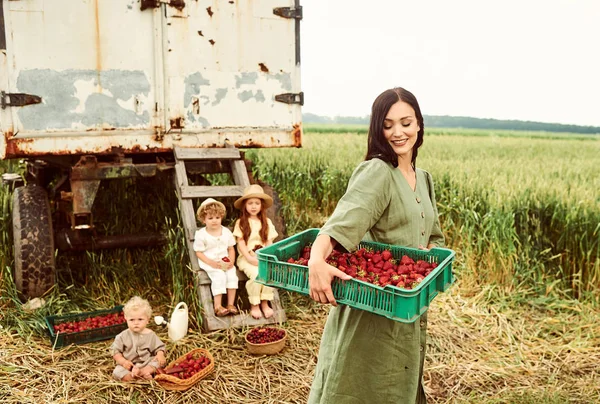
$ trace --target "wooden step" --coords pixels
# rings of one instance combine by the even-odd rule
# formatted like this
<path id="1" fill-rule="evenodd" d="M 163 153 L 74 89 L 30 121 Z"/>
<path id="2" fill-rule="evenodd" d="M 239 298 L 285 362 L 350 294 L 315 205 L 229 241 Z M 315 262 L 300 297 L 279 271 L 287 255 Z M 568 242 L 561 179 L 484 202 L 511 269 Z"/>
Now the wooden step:
<path id="1" fill-rule="evenodd" d="M 236 185 L 232 186 L 197 186 L 181 185 L 181 198 L 185 199 L 206 198 L 210 197 L 215 198 L 236 197 L 242 197 L 245 187 Z"/>
<path id="2" fill-rule="evenodd" d="M 174 148 L 174 152 L 176 159 L 181 161 L 188 160 L 237 160 L 242 158 L 239 150 L 234 148 L 184 148 L 176 146 Z"/>
<path id="3" fill-rule="evenodd" d="M 202 303 L 202 315 L 203 321 L 202 328 L 206 331 L 211 331 L 230 328 L 252 327 L 269 324 L 280 324 L 288 321 L 285 312 L 276 289 L 274 292 L 274 299 L 271 303 L 275 315 L 268 319 L 265 318 L 255 319 L 251 316 L 249 311 L 242 310 L 236 315 L 230 315 L 223 317 L 217 317 L 214 313 L 214 308 L 210 284 L 206 285 L 195 284 Z"/>

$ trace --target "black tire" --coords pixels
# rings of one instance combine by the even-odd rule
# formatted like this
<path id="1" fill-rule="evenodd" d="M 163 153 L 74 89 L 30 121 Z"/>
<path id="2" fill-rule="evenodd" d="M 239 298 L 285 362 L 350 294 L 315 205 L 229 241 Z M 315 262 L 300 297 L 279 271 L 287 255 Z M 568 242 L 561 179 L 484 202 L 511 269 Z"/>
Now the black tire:
<path id="1" fill-rule="evenodd" d="M 282 210 L 282 204 L 277 192 L 268 184 L 262 181 L 259 181 L 259 185 L 263 188 L 264 192 L 268 195 L 273 199 L 273 205 L 267 209 L 267 215 L 273 223 L 278 234 L 278 237 L 273 241 L 278 241 L 287 238 L 287 233 L 285 221 Z"/>
<path id="2" fill-rule="evenodd" d="M 41 187 L 37 185 L 27 185 L 15 189 L 13 196 L 13 219 L 12 217 L 15 268 L 14 277 L 16 287 L 21 297 L 25 299 L 41 296 L 55 284 L 56 273 L 55 268 L 53 228 L 47 192 Z"/>

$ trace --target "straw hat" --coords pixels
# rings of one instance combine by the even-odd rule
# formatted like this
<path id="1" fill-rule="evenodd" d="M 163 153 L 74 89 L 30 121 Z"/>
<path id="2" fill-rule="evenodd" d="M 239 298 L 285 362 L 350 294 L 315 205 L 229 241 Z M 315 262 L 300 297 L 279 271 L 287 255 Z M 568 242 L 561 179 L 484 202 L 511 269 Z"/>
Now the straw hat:
<path id="1" fill-rule="evenodd" d="M 248 199 L 253 198 L 258 198 L 262 200 L 265 208 L 269 208 L 273 203 L 272 198 L 268 195 L 264 193 L 263 188 L 257 184 L 253 184 L 247 187 L 246 187 L 244 191 L 243 196 L 238 199 L 234 202 L 234 207 L 237 209 L 242 209 L 243 202 Z"/>
<path id="2" fill-rule="evenodd" d="M 222 209 L 226 211 L 226 208 L 224 204 L 212 198 L 208 198 L 202 202 L 197 211 L 197 216 L 199 217 L 203 216 L 204 211 L 207 206 L 211 204 L 215 204 L 219 206 Z"/>

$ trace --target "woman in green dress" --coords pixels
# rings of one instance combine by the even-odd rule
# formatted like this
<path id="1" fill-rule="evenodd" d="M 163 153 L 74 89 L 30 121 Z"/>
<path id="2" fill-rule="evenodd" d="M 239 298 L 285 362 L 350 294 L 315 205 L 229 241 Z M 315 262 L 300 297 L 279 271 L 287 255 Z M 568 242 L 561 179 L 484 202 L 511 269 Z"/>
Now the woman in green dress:
<path id="1" fill-rule="evenodd" d="M 425 314 L 413 323 L 402 323 L 365 311 L 337 305 L 332 293 L 331 284 L 333 278 L 350 279 L 347 274 L 326 263 L 325 258 L 336 248 L 354 251 L 361 240 L 425 249 L 444 245 L 444 238 L 439 222 L 432 177 L 429 173 L 416 167 L 416 158 L 424 136 L 423 116 L 415 96 L 404 88 L 393 88 L 380 94 L 373 103 L 368 138 L 368 148 L 366 158 L 355 170 L 350 178 L 346 192 L 337 205 L 332 215 L 322 228 L 312 246 L 309 264 L 310 297 L 320 303 L 332 305 L 322 337 L 316 370 L 309 397 L 310 404 L 427 403 L 422 384 L 423 367 L 425 352 L 427 319 Z"/>

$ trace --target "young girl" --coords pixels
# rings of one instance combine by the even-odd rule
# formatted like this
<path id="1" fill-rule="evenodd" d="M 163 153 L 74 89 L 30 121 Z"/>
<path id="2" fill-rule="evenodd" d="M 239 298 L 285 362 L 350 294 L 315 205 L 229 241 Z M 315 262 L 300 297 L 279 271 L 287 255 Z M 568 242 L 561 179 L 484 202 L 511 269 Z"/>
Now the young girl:
<path id="1" fill-rule="evenodd" d="M 110 350 L 117 365 L 113 372 L 113 377 L 119 381 L 130 381 L 134 379 L 152 379 L 157 367 L 164 367 L 166 363 L 165 352 L 165 345 L 154 332 L 146 327 L 152 314 L 152 309 L 148 301 L 138 296 L 134 296 L 125 305 L 123 309 L 128 328 L 116 336 Z"/>
<path id="2" fill-rule="evenodd" d="M 197 213 L 197 219 L 206 225 L 202 228 L 196 231 L 194 241 L 193 248 L 198 258 L 200 267 L 206 272 L 211 280 L 211 289 L 214 300 L 214 309 L 215 315 L 221 317 L 230 314 L 238 314 L 238 309 L 234 306 L 238 283 L 238 279 L 234 265 L 235 255 L 234 245 L 236 244 L 234 237 L 230 230 L 221 224 L 226 214 L 226 209 L 223 203 L 219 202 L 212 198 L 207 198 L 199 207 Z M 222 295 L 227 294 L 227 306 L 223 308 Z"/>
<path id="3" fill-rule="evenodd" d="M 235 201 L 234 207 L 241 210 L 241 216 L 235 223 L 233 234 L 237 239 L 238 256 L 237 265 L 247 276 L 246 288 L 251 308 L 251 314 L 253 318 L 258 319 L 262 317 L 269 318 L 273 315 L 273 310 L 268 303 L 274 299 L 273 289 L 255 282 L 258 272 L 258 260 L 254 250 L 270 245 L 278 235 L 272 222 L 266 215 L 266 211 L 273 203 L 272 198 L 263 192 L 261 185 L 253 184 L 246 188 L 242 197 Z"/>

